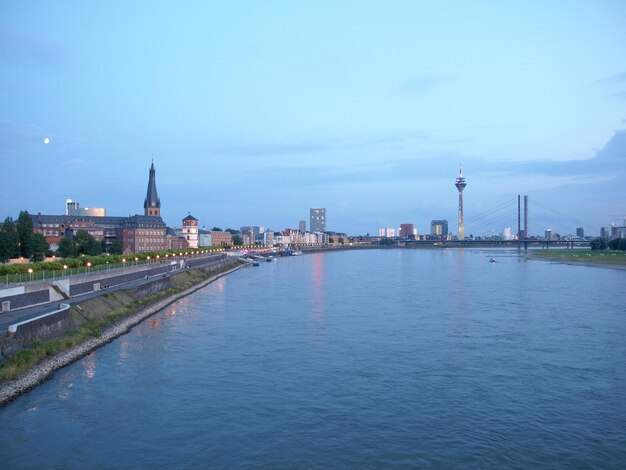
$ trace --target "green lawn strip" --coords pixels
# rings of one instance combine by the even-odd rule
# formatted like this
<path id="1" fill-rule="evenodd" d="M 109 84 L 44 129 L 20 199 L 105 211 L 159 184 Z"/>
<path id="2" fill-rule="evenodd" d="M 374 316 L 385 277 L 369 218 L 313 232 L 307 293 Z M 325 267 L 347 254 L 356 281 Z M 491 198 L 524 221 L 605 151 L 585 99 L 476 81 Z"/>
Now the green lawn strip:
<path id="1" fill-rule="evenodd" d="M 623 251 L 601 250 L 533 250 L 528 252 L 534 257 L 546 260 L 561 262 L 574 262 L 619 265 L 626 265 L 626 255 Z"/>

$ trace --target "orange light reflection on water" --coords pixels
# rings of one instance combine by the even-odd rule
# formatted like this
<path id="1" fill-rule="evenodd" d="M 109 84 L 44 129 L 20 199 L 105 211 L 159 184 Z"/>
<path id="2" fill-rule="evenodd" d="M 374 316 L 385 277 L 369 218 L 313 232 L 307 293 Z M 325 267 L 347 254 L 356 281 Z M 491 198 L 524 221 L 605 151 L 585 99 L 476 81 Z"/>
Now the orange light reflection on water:
<path id="1" fill-rule="evenodd" d="M 325 302 L 325 253 L 315 253 L 310 256 L 312 256 L 312 278 L 313 282 L 312 303 L 312 310 L 315 329 L 318 336 L 324 326 Z"/>

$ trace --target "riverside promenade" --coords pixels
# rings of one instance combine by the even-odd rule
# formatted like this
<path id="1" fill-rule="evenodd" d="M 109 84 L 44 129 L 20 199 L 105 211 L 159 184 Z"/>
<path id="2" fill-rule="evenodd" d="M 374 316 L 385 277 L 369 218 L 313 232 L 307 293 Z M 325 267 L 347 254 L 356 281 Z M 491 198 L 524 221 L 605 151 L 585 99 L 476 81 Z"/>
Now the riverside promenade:
<path id="1" fill-rule="evenodd" d="M 0 301 L 3 307 L 0 311 L 0 334 L 7 331 L 9 325 L 30 319 L 58 309 L 60 303 L 71 304 L 92 299 L 108 292 L 135 287 L 158 276 L 169 276 L 184 269 L 209 267 L 224 260 L 226 255 L 213 253 L 209 255 L 189 257 L 167 262 L 157 262 L 100 271 L 93 273 L 36 281 L 29 283 L 0 289 Z"/>

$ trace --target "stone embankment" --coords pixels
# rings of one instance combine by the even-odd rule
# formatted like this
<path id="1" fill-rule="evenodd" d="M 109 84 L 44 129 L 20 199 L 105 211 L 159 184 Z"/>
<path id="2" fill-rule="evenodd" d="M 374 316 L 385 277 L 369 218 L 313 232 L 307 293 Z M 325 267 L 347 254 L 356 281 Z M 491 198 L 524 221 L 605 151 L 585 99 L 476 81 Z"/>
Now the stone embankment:
<path id="1" fill-rule="evenodd" d="M 107 343 L 124 334 L 147 318 L 179 299 L 200 289 L 220 278 L 244 266 L 240 264 L 224 272 L 215 275 L 187 289 L 160 300 L 153 304 L 137 312 L 119 320 L 102 331 L 100 336 L 91 338 L 77 346 L 44 360 L 15 380 L 0 385 L 0 407 L 50 378 L 56 371 L 74 362 Z"/>

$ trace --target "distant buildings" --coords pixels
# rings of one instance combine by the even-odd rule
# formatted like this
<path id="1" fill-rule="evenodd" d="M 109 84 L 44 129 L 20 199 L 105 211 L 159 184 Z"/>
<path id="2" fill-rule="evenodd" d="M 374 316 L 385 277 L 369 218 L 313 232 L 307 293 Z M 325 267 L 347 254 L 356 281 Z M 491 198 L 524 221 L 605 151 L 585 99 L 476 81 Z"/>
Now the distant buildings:
<path id="1" fill-rule="evenodd" d="M 306 231 L 306 222 L 305 220 L 301 220 L 300 222 L 299 220 L 299 230 L 301 233 L 305 233 Z"/>
<path id="2" fill-rule="evenodd" d="M 431 236 L 442 239 L 447 239 L 448 235 L 448 221 L 443 219 L 439 220 L 431 220 Z"/>
<path id="3" fill-rule="evenodd" d="M 309 226 L 310 232 L 327 232 L 326 208 L 310 208 L 310 222 Z"/>
<path id="4" fill-rule="evenodd" d="M 402 239 L 406 239 L 414 237 L 414 228 L 413 224 L 401 224 L 400 226 L 399 233 L 399 237 Z"/>
<path id="5" fill-rule="evenodd" d="M 66 215 L 71 216 L 89 216 L 104 217 L 106 216 L 106 212 L 105 208 L 80 208 L 80 203 L 68 198 L 66 201 Z"/>
<path id="6" fill-rule="evenodd" d="M 213 230 L 215 231 L 211 231 L 211 240 L 212 246 L 232 246 L 233 242 L 232 234 L 230 232 L 222 231 L 217 231 Z"/>
<path id="7" fill-rule="evenodd" d="M 584 228 L 582 227 L 578 227 L 576 230 L 576 236 L 580 238 L 584 238 Z"/>
<path id="8" fill-rule="evenodd" d="M 395 236 L 395 229 L 393 228 L 386 228 L 384 227 L 379 229 L 379 236 L 381 237 L 394 238 Z"/>
<path id="9" fill-rule="evenodd" d="M 53 250 L 63 237 L 74 237 L 78 230 L 86 231 L 99 241 L 104 241 L 105 246 L 110 246 L 117 240 L 125 253 L 134 252 L 165 251 L 168 247 L 167 228 L 160 216 L 161 203 L 157 196 L 154 165 L 152 164 L 149 174 L 149 180 L 147 194 L 144 204 L 144 215 L 136 215 L 128 217 L 116 217 L 93 215 L 71 215 L 70 211 L 80 210 L 78 203 L 70 202 L 72 206 L 66 206 L 66 215 L 32 215 L 34 232 L 43 234 Z"/>
<path id="10" fill-rule="evenodd" d="M 212 242 L 211 231 L 207 230 L 203 228 L 198 230 L 198 242 L 200 247 L 208 247 L 212 246 Z"/>
<path id="11" fill-rule="evenodd" d="M 606 227 L 601 227 L 600 232 L 600 237 L 603 238 L 609 238 L 610 229 Z"/>
<path id="12" fill-rule="evenodd" d="M 187 241 L 189 248 L 198 248 L 199 245 L 198 220 L 190 214 L 182 220 L 182 235 Z"/>
<path id="13" fill-rule="evenodd" d="M 166 236 L 167 244 L 167 248 L 170 250 L 180 250 L 188 248 L 189 246 L 186 239 L 180 234 L 172 228 L 167 228 Z"/>

